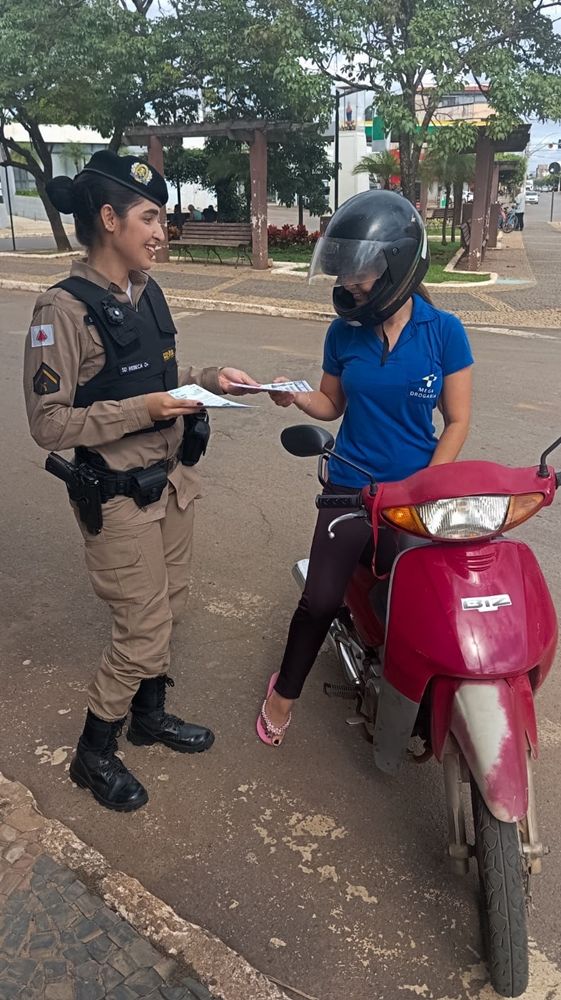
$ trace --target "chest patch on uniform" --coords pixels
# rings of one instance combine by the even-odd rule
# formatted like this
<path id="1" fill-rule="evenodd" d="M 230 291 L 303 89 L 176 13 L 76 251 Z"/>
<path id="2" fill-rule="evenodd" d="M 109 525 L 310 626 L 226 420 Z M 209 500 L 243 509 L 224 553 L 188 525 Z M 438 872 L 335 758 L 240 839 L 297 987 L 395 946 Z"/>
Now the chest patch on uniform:
<path id="1" fill-rule="evenodd" d="M 162 356 L 164 361 L 166 362 L 170 360 L 174 359 L 176 354 L 175 349 L 169 349 L 164 351 L 163 350 Z"/>
<path id="2" fill-rule="evenodd" d="M 37 371 L 33 379 L 34 392 L 39 395 L 44 395 L 58 392 L 60 388 L 60 375 L 49 366 L 43 362 Z"/>
<path id="3" fill-rule="evenodd" d="M 151 361 L 140 361 L 125 365 L 121 365 L 119 369 L 120 375 L 125 375 L 138 372 L 147 369 L 151 367 Z"/>
<path id="4" fill-rule="evenodd" d="M 40 326 L 31 326 L 30 331 L 31 343 L 31 347 L 44 347 L 54 345 L 54 328 L 52 324 L 45 324 Z"/>

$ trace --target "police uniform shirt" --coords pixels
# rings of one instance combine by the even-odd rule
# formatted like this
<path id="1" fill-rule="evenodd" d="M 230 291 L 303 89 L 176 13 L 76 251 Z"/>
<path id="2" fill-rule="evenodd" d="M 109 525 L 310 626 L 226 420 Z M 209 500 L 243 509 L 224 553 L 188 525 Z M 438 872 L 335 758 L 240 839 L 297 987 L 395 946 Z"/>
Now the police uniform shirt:
<path id="1" fill-rule="evenodd" d="M 379 481 L 399 481 L 429 465 L 438 442 L 433 421 L 433 413 L 442 392 L 444 378 L 473 364 L 473 357 L 465 329 L 457 317 L 434 307 L 418 295 L 414 295 L 411 318 L 402 331 L 392 351 L 388 353 L 374 329 L 337 319 L 330 325 L 325 341 L 323 371 L 340 379 L 347 403 L 334 450 L 343 457 L 367 470 Z M 367 477 L 332 458 L 329 463 L 329 477 L 332 482 L 351 487 L 362 487 L 368 483 Z"/>
<path id="2" fill-rule="evenodd" d="M 83 446 L 96 450 L 112 469 L 121 470 L 148 466 L 175 457 L 182 441 L 183 421 L 179 418 L 172 427 L 150 433 L 134 434 L 152 425 L 144 394 L 117 401 L 98 401 L 86 407 L 73 407 L 75 388 L 87 382 L 104 368 L 105 356 L 102 339 L 94 324 L 88 321 L 86 305 L 63 289 L 53 287 L 38 297 L 25 346 L 24 369 L 24 393 L 31 434 L 41 448 L 58 451 Z M 117 497 L 104 505 L 114 520 L 135 518 L 140 523 L 165 517 L 166 495 L 165 490 L 160 500 L 142 510 L 127 497 Z M 176 489 L 178 505 L 183 510 L 200 492 L 200 478 L 197 469 L 179 464 L 167 477 Z M 190 367 L 179 371 L 179 385 L 198 384 L 212 392 L 221 394 L 217 367 L 198 369 Z M 84 278 L 111 292 L 119 302 L 129 302 L 127 294 L 85 262 L 74 261 L 71 268 L 71 276 Z M 142 272 L 130 272 L 130 301 L 136 307 L 147 284 L 147 275 Z"/>

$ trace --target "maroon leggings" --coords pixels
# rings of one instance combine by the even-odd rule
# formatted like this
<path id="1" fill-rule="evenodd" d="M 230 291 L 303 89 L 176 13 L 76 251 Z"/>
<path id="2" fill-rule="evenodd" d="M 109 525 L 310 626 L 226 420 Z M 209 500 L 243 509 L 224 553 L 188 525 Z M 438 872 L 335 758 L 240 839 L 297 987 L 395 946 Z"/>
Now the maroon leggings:
<path id="1" fill-rule="evenodd" d="M 365 548 L 372 537 L 372 528 L 365 518 L 358 518 L 338 526 L 333 541 L 328 534 L 328 524 L 338 516 L 355 511 L 356 507 L 319 510 L 312 546 L 306 585 L 290 626 L 284 655 L 275 689 L 279 695 L 293 700 L 300 696 L 303 686 L 329 630 L 331 624 L 342 604 L 347 586 Z M 328 483 L 323 494 L 343 494 L 356 495 L 360 490 Z"/>

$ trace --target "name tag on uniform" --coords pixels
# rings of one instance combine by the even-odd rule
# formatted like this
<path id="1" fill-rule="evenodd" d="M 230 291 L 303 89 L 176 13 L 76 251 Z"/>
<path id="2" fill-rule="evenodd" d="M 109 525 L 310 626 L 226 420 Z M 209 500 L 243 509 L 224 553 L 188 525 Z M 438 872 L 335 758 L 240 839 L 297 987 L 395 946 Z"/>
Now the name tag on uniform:
<path id="1" fill-rule="evenodd" d="M 147 369 L 151 367 L 151 363 L 148 361 L 138 362 L 132 363 L 128 365 L 121 365 L 119 370 L 121 375 L 125 375 L 138 372 Z"/>
<path id="2" fill-rule="evenodd" d="M 54 345 L 54 328 L 52 324 L 45 324 L 40 326 L 31 326 L 30 331 L 31 343 L 31 347 L 44 347 Z"/>

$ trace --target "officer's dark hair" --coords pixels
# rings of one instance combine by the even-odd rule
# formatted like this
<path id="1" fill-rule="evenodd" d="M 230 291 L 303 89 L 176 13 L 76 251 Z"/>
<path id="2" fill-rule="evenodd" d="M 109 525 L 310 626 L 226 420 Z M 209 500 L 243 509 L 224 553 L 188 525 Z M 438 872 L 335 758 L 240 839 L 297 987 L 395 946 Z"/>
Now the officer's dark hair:
<path id="1" fill-rule="evenodd" d="M 62 213 L 74 215 L 76 236 L 80 244 L 89 249 L 93 247 L 99 237 L 99 213 L 102 206 L 109 203 L 119 218 L 124 218 L 132 206 L 143 199 L 140 195 L 107 177 L 88 172 L 79 174 L 74 179 L 64 176 L 55 177 L 47 186 L 48 195 L 55 208 Z"/>

